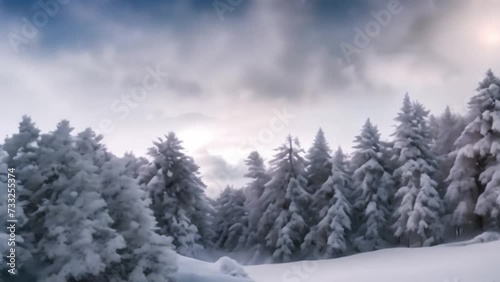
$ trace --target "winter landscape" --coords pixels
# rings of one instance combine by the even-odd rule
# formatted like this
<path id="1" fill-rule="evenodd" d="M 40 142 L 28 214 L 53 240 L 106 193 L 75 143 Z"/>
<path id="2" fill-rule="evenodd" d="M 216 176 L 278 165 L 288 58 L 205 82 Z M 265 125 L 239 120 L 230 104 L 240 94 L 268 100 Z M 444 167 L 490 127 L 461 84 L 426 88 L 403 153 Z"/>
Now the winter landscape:
<path id="1" fill-rule="evenodd" d="M 500 4 L 496 1 L 395 1 L 254 0 L 88 1 L 48 0 L 28 1 L 0 0 L 0 61 L 0 90 L 3 108 L 0 112 L 0 282 L 475 282 L 500 282 L 500 52 Z"/>

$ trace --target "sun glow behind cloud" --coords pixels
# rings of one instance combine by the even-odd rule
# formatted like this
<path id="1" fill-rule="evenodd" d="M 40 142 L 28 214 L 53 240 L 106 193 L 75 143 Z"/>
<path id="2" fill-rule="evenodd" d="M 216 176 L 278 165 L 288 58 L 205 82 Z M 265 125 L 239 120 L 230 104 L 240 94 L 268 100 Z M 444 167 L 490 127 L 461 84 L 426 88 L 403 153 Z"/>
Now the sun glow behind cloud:
<path id="1" fill-rule="evenodd" d="M 483 28 L 479 33 L 479 40 L 484 44 L 490 46 L 498 46 L 500 43 L 500 30 L 498 29 L 499 25 L 487 25 L 489 26 Z"/>

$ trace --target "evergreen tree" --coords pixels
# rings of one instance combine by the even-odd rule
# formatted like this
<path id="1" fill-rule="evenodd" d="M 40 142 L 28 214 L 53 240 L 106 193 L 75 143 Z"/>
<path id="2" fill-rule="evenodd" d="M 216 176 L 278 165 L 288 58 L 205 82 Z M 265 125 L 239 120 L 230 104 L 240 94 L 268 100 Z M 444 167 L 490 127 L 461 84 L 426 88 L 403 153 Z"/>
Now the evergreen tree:
<path id="1" fill-rule="evenodd" d="M 389 238 L 389 234 L 387 230 L 388 223 L 389 203 L 389 192 L 392 188 L 393 184 L 390 174 L 386 171 L 382 157 L 382 147 L 378 130 L 368 119 L 364 125 L 360 135 L 355 138 L 355 151 L 352 158 L 353 178 L 354 195 L 355 199 L 353 205 L 354 210 L 357 215 L 354 221 L 360 225 L 356 227 L 357 232 L 354 238 L 353 242 L 357 249 L 361 251 L 368 251 L 382 248 L 386 245 Z"/>
<path id="2" fill-rule="evenodd" d="M 499 85 L 497 84 L 500 80 L 489 70 L 486 77 L 480 84 L 477 94 L 471 99 L 469 116 L 475 116 L 474 120 L 468 124 L 464 131 L 455 143 L 457 148 L 455 152 L 456 158 L 448 178 L 449 184 L 445 198 L 452 213 L 451 223 L 456 229 L 456 235 L 460 234 L 462 228 L 474 224 L 481 229 L 486 228 L 484 220 L 490 225 L 498 227 L 498 202 L 497 197 L 498 193 L 497 174 L 496 174 L 498 163 L 500 136 L 498 113 L 500 112 L 499 102 L 500 96 Z"/>
<path id="3" fill-rule="evenodd" d="M 455 160 L 456 155 L 453 153 L 455 149 L 454 144 L 465 128 L 465 123 L 462 116 L 452 113 L 449 107 L 447 107 L 444 112 L 439 118 L 435 118 L 434 124 L 433 126 L 435 131 L 432 144 L 432 151 L 437 157 L 439 169 L 439 187 L 438 191 L 443 197 L 445 193 L 446 187 L 444 180 L 448 177 L 451 168 Z"/>
<path id="4" fill-rule="evenodd" d="M 113 221 L 112 228 L 125 239 L 126 247 L 119 251 L 120 261 L 111 266 L 107 273 L 106 281 L 132 281 L 151 282 L 170 281 L 174 279 L 173 274 L 176 270 L 175 258 L 172 250 L 171 239 L 156 233 L 156 221 L 149 207 L 149 201 L 145 199 L 142 191 L 134 178 L 129 175 L 129 166 L 131 157 L 120 159 L 109 153 L 101 142 L 103 135 L 97 135 L 89 128 L 77 135 L 75 147 L 80 156 L 99 168 L 99 179 L 103 198 L 109 210 L 109 214 Z"/>
<path id="5" fill-rule="evenodd" d="M 230 252 L 245 248 L 244 247 L 248 236 L 248 215 L 245 209 L 245 195 L 243 189 L 235 189 L 230 187 L 226 187 L 217 200 L 215 205 L 216 211 L 215 219 L 216 225 L 216 229 L 215 231 L 217 240 L 216 245 L 220 248 Z"/>
<path id="6" fill-rule="evenodd" d="M 334 154 L 332 160 L 332 164 L 338 168 L 342 174 L 345 181 L 344 196 L 348 199 L 349 203 L 352 199 L 354 191 L 353 192 L 352 181 L 352 172 L 350 167 L 350 163 L 348 157 L 343 151 L 341 147 L 339 146 L 337 150 Z"/>
<path id="7" fill-rule="evenodd" d="M 39 165 L 44 168 L 43 172 L 44 182 L 30 198 L 30 203 L 39 203 L 38 210 L 27 212 L 31 229 L 35 231 L 34 238 L 34 244 L 37 258 L 44 266 L 39 281 L 100 280 L 111 275 L 110 265 L 120 262 L 119 251 L 125 247 L 125 241 L 111 226 L 113 221 L 109 215 L 107 205 L 102 196 L 97 167 L 87 158 L 83 158 L 75 149 L 75 142 L 70 134 L 72 130 L 67 121 L 61 121 L 54 132 L 42 135 L 40 142 L 40 158 Z"/>
<path id="8" fill-rule="evenodd" d="M 331 151 L 325 137 L 322 129 L 320 128 L 317 133 L 312 146 L 308 151 L 306 158 L 308 162 L 306 169 L 306 177 L 308 184 L 307 191 L 312 194 L 314 194 L 328 178 L 331 172 Z"/>
<path id="9" fill-rule="evenodd" d="M 250 154 L 245 162 L 248 167 L 248 173 L 245 174 L 245 177 L 252 179 L 252 180 L 245 189 L 246 195 L 246 201 L 245 206 L 248 213 L 248 231 L 249 229 L 248 239 L 246 243 L 247 248 L 253 248 L 258 252 L 265 244 L 265 236 L 259 236 L 258 231 L 258 224 L 267 206 L 264 204 L 265 200 L 263 197 L 265 185 L 271 178 L 267 172 L 264 162 L 264 159 L 260 156 L 258 152 L 255 151 L 250 153 Z M 257 257 L 258 253 L 256 253 Z"/>
<path id="10" fill-rule="evenodd" d="M 143 193 L 136 181 L 128 173 L 125 161 L 112 156 L 102 167 L 101 178 L 103 189 L 103 196 L 107 204 L 113 222 L 112 227 L 125 239 L 126 247 L 120 251 L 121 260 L 113 266 L 112 277 L 108 277 L 110 281 L 152 282 L 175 281 L 176 262 L 172 244 L 172 238 L 163 236 L 156 233 L 156 221 L 149 207 L 149 201 L 142 197 Z"/>
<path id="11" fill-rule="evenodd" d="M 123 158 L 125 162 L 126 172 L 126 174 L 134 179 L 138 179 L 141 174 L 142 170 L 143 169 L 148 166 L 148 161 L 146 158 L 142 157 L 137 157 L 131 152 L 126 152 Z"/>
<path id="12" fill-rule="evenodd" d="M 305 238 L 302 248 L 303 253 L 313 253 L 315 258 L 322 257 L 326 257 L 330 258 L 344 254 L 347 249 L 347 237 L 351 227 L 351 222 L 350 218 L 351 212 L 351 207 L 345 195 L 349 181 L 346 174 L 334 163 L 331 175 L 321 187 L 322 191 L 330 190 L 333 196 L 329 200 L 329 205 L 324 208 L 321 212 L 321 220 L 317 225 L 312 228 Z M 341 163 L 343 159 L 341 156 L 341 150 L 339 150 L 337 155 L 337 162 Z"/>
<path id="13" fill-rule="evenodd" d="M 267 207 L 259 223 L 259 234 L 265 234 L 266 245 L 273 254 L 274 259 L 278 261 L 289 261 L 298 252 L 308 229 L 305 221 L 302 215 L 309 214 L 308 207 L 311 201 L 310 196 L 304 189 L 307 183 L 304 177 L 305 167 L 305 162 L 301 155 L 302 151 L 297 140 L 293 142 L 291 137 L 288 137 L 288 144 L 284 144 L 278 148 L 275 156 L 271 163 L 271 172 L 272 178 L 265 186 L 265 191 L 263 195 Z"/>
<path id="14" fill-rule="evenodd" d="M 210 206 L 204 192 L 206 186 L 199 177 L 198 167 L 194 162 L 192 158 L 187 156 L 182 152 L 183 148 L 174 133 L 169 133 L 165 140 L 159 139 L 149 151 L 152 161 L 144 171 L 141 182 L 145 184 L 151 199 L 151 206 L 159 226 L 161 235 L 172 236 L 174 239 L 173 243 L 178 253 L 188 256 L 199 256 L 201 251 L 211 238 L 211 234 L 209 218 Z"/>
<path id="15" fill-rule="evenodd" d="M 396 152 L 398 166 L 394 172 L 398 190 L 395 195 L 395 201 L 396 206 L 395 215 L 396 222 L 393 227 L 395 231 L 394 236 L 400 240 L 406 238 L 409 244 L 430 245 L 441 241 L 443 225 L 439 217 L 444 208 L 437 192 L 437 162 L 435 156 L 430 149 L 431 133 L 426 121 L 427 112 L 421 104 L 416 103 L 412 105 L 408 95 L 406 95 L 401 110 L 396 119 L 398 123 L 396 130 L 394 147 Z"/>
<path id="16" fill-rule="evenodd" d="M 19 125 L 17 133 L 5 139 L 5 143 L 0 147 L 0 196 L 1 200 L 0 207 L 0 218 L 4 224 L 8 224 L 8 209 L 15 205 L 16 229 L 16 259 L 18 271 L 27 271 L 22 268 L 32 259 L 33 248 L 29 243 L 29 239 L 33 237 L 33 234 L 27 226 L 28 221 L 25 215 L 25 210 L 34 207 L 27 207 L 28 199 L 32 192 L 33 183 L 39 182 L 41 178 L 37 177 L 38 169 L 37 159 L 39 154 L 37 143 L 40 134 L 40 130 L 36 128 L 30 117 L 24 115 Z M 4 261 L 6 259 L 4 254 L 10 249 L 8 245 L 7 233 L 5 233 L 7 226 L 4 226 L 0 232 L 1 241 L 6 243 L 2 245 L 0 252 Z M 9 191 L 14 193 L 15 199 L 8 198 Z M 0 268 L 1 269 L 6 266 L 6 260 Z"/>

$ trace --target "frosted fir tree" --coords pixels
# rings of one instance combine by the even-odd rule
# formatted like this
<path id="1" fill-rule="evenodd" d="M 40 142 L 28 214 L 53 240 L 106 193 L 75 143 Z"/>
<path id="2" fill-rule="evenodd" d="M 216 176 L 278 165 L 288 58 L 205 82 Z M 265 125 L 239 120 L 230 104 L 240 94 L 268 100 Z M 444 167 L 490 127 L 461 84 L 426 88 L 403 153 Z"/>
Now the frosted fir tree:
<path id="1" fill-rule="evenodd" d="M 432 151 L 439 157 L 445 157 L 454 151 L 454 144 L 465 128 L 465 123 L 463 119 L 460 115 L 453 113 L 449 107 L 446 107 L 445 111 L 437 118 L 434 118 L 434 125 L 436 131 L 433 137 Z"/>
<path id="2" fill-rule="evenodd" d="M 429 120 L 429 126 L 431 130 L 432 143 L 431 144 L 431 151 L 436 155 L 438 164 L 439 171 L 437 179 L 438 181 L 438 191 L 442 198 L 444 197 L 448 183 L 444 182 L 448 177 L 456 157 L 454 144 L 465 128 L 465 118 L 457 114 L 452 113 L 449 107 L 446 107 L 445 111 L 438 117 L 431 116 Z"/>
<path id="3" fill-rule="evenodd" d="M 156 221 L 149 207 L 149 200 L 142 198 L 143 193 L 135 179 L 128 175 L 127 162 L 112 155 L 109 161 L 105 162 L 100 173 L 103 197 L 109 210 L 109 214 L 113 221 L 112 228 L 118 232 L 124 238 L 126 246 L 120 253 L 121 260 L 112 266 L 112 275 L 108 276 L 108 281 L 160 282 L 175 281 L 176 264 L 176 257 L 173 251 L 172 238 L 156 234 Z"/>
<path id="4" fill-rule="evenodd" d="M 302 215 L 306 206 L 309 201 L 307 197 L 308 195 L 299 181 L 292 177 L 288 185 L 285 198 L 287 202 L 284 208 L 280 213 L 276 221 L 266 239 L 268 240 L 268 244 L 274 247 L 273 258 L 277 261 L 290 261 L 300 249 L 300 247 L 303 242 L 305 236 L 308 231 L 308 227 Z M 274 236 L 276 236 L 276 241 L 272 242 Z"/>
<path id="5" fill-rule="evenodd" d="M 500 137 L 500 87 L 496 84 L 491 84 L 489 88 L 484 92 L 488 92 L 492 100 L 491 104 L 476 121 L 481 123 L 481 133 L 484 137 L 478 141 L 474 147 L 479 151 L 476 153 L 481 161 L 477 164 L 483 164 L 485 168 L 478 178 L 479 194 L 475 209 L 475 213 L 484 219 L 486 222 L 482 223 L 484 229 L 500 229 Z M 479 126 L 473 122 L 467 128 L 473 131 L 474 125 Z M 484 192 L 480 192 L 484 189 Z"/>
<path id="6" fill-rule="evenodd" d="M 313 195 L 312 199 L 313 221 L 309 224 L 312 226 L 316 225 L 326 216 L 327 212 L 331 205 L 331 200 L 334 195 L 334 191 L 331 186 L 325 185 L 321 185 L 317 190 L 315 194 Z M 345 184 L 342 192 L 349 202 L 352 197 L 353 193 L 351 173 L 349 168 L 349 164 L 346 156 L 343 152 L 341 148 L 339 147 L 332 158 L 328 161 L 330 164 L 330 171 L 332 166 L 336 166 L 341 172 L 346 183 Z M 331 177 L 331 170 L 330 175 Z"/>
<path id="7" fill-rule="evenodd" d="M 387 245 L 390 235 L 387 229 L 388 225 L 389 207 L 389 192 L 393 187 L 393 182 L 390 174 L 386 171 L 382 157 L 380 135 L 377 128 L 368 119 L 364 125 L 360 134 L 355 139 L 355 151 L 352 158 L 351 165 L 353 172 L 353 182 L 354 194 L 353 212 L 356 216 L 353 220 L 356 224 L 355 232 L 353 240 L 354 246 L 361 251 L 368 251 L 382 248 Z"/>
<path id="8" fill-rule="evenodd" d="M 143 169 L 148 166 L 148 161 L 146 158 L 142 157 L 136 157 L 132 152 L 128 152 L 124 154 L 123 158 L 124 162 L 125 160 L 126 174 L 134 179 L 138 179 L 141 174 L 142 170 Z"/>
<path id="9" fill-rule="evenodd" d="M 158 224 L 160 234 L 173 237 L 173 242 L 177 252 L 183 255 L 193 257 L 199 256 L 211 237 L 211 232 L 209 218 L 210 206 L 204 192 L 206 187 L 199 176 L 198 167 L 192 158 L 185 155 L 182 151 L 181 141 L 172 132 L 167 135 L 165 140 L 160 139 L 154 143 L 154 147 L 150 148 L 148 153 L 152 159 L 151 164 L 145 169 L 141 178 L 141 183 L 144 183 L 151 199 L 151 206 Z"/>
<path id="10" fill-rule="evenodd" d="M 306 158 L 308 162 L 306 169 L 306 178 L 308 182 L 307 192 L 314 194 L 328 178 L 331 172 L 331 150 L 325 137 L 322 129 L 320 128 L 318 131 L 311 147 L 308 151 Z"/>
<path id="11" fill-rule="evenodd" d="M 18 128 L 18 132 L 5 139 L 5 143 L 0 147 L 0 178 L 2 205 L 0 212 L 0 217 L 5 224 L 8 218 L 8 208 L 15 206 L 16 225 L 17 229 L 16 246 L 17 252 L 16 256 L 18 268 L 23 268 L 25 263 L 28 263 L 32 256 L 33 247 L 30 242 L 34 235 L 32 231 L 28 228 L 28 221 L 25 215 L 25 210 L 33 209 L 37 207 L 29 204 L 28 199 L 42 181 L 39 170 L 38 162 L 39 150 L 37 143 L 40 135 L 40 131 L 28 116 L 23 116 L 22 120 L 19 124 Z M 14 205 L 7 205 L 14 203 L 7 198 L 9 189 L 15 196 L 15 201 Z M 3 227 L 1 232 L 5 231 L 7 226 Z M 30 272 L 32 270 L 26 269 L 22 271 Z M 6 242 L 5 247 L 7 247 L 7 240 L 0 240 Z"/>
<path id="12" fill-rule="evenodd" d="M 263 159 L 258 152 L 254 151 L 248 157 L 245 162 L 248 167 L 248 171 L 244 176 L 252 180 L 245 189 L 246 199 L 245 207 L 248 212 L 248 228 L 249 232 L 246 244 L 247 249 L 253 248 L 258 252 L 265 243 L 265 236 L 259 236 L 258 231 L 258 223 L 267 207 L 264 203 L 265 199 L 262 198 L 265 189 L 265 185 L 271 178 L 267 172 Z M 258 253 L 256 253 L 257 257 Z"/>
<path id="13" fill-rule="evenodd" d="M 75 141 L 75 147 L 78 153 L 85 158 L 86 158 L 99 168 L 101 168 L 104 164 L 104 163 L 110 159 L 110 154 L 106 151 L 105 147 L 101 142 L 104 136 L 96 133 L 92 129 L 88 128 L 83 131 L 77 134 Z"/>
<path id="14" fill-rule="evenodd" d="M 451 225 L 455 227 L 458 236 L 464 227 L 474 227 L 485 230 L 490 224 L 496 226 L 497 219 L 498 203 L 496 195 L 498 195 L 497 171 L 500 138 L 498 120 L 500 92 L 497 84 L 499 80 L 489 70 L 485 79 L 481 82 L 476 95 L 471 99 L 469 116 L 475 116 L 474 120 L 467 125 L 464 131 L 454 144 L 458 148 L 455 152 L 456 158 L 447 180 L 449 184 L 445 198 L 452 214 Z"/>
<path id="15" fill-rule="evenodd" d="M 274 260 L 289 260 L 293 254 L 299 250 L 306 232 L 308 232 L 303 215 L 310 213 L 308 209 L 311 201 L 310 196 L 304 189 L 307 183 L 304 177 L 305 167 L 305 161 L 301 155 L 303 152 L 297 140 L 293 141 L 289 135 L 286 143 L 278 148 L 273 160 L 270 162 L 272 179 L 265 186 L 265 191 L 263 195 L 264 203 L 267 207 L 260 221 L 258 230 L 259 234 L 265 234 L 266 245 L 273 254 Z"/>
<path id="16" fill-rule="evenodd" d="M 335 164 L 333 163 L 331 175 L 322 186 L 321 190 L 331 190 L 333 195 L 329 200 L 329 204 L 323 212 L 322 210 L 321 220 L 317 225 L 312 228 L 305 238 L 304 242 L 301 247 L 304 254 L 313 254 L 315 258 L 330 258 L 342 255 L 346 252 L 348 243 L 348 238 L 351 228 L 351 207 L 345 195 L 349 181 L 344 172 Z"/>
<path id="17" fill-rule="evenodd" d="M 129 170 L 130 159 L 120 159 L 109 153 L 101 142 L 103 135 L 98 135 L 90 129 L 86 129 L 75 137 L 75 148 L 82 158 L 99 168 L 99 182 L 101 186 L 102 195 L 107 205 L 113 223 L 111 227 L 124 238 L 126 246 L 120 252 L 120 261 L 112 265 L 105 273 L 108 281 L 142 281 L 146 282 L 161 281 L 173 281 L 176 269 L 176 261 L 172 248 L 171 239 L 156 233 L 156 221 L 149 207 L 149 200 L 145 199 L 144 192 L 137 183 L 136 179 L 129 175 Z"/>
<path id="18" fill-rule="evenodd" d="M 429 246 L 437 244 L 442 241 L 444 230 L 444 225 L 441 219 L 441 211 L 443 208 L 442 200 L 436 189 L 437 183 L 426 174 L 422 174 L 420 181 L 420 188 L 416 198 L 413 209 L 409 216 L 406 228 L 415 235 L 416 235 L 419 245 L 424 246 Z"/>
<path id="19" fill-rule="evenodd" d="M 230 187 L 226 187 L 217 200 L 215 204 L 216 212 L 215 218 L 216 226 L 216 232 L 215 230 L 217 240 L 216 245 L 220 248 L 230 252 L 244 249 L 248 234 L 248 215 L 245 208 L 245 195 L 243 189 L 235 189 Z"/>
<path id="20" fill-rule="evenodd" d="M 40 142 L 40 167 L 44 168 L 43 174 L 45 181 L 30 200 L 40 203 L 38 210 L 26 215 L 31 220 L 36 220 L 32 227 L 35 232 L 36 257 L 43 266 L 39 281 L 97 280 L 105 279 L 111 275 L 109 267 L 114 263 L 119 262 L 121 257 L 119 251 L 125 247 L 125 240 L 110 226 L 114 223 L 109 215 L 107 205 L 101 194 L 101 186 L 97 167 L 87 158 L 83 158 L 75 149 L 74 138 L 70 135 L 72 129 L 67 121 L 61 121 L 54 132 L 42 135 Z"/>
<path id="21" fill-rule="evenodd" d="M 443 232 L 443 224 L 439 218 L 445 207 L 437 192 L 437 177 L 438 173 L 436 156 L 430 151 L 431 132 L 426 120 L 428 113 L 422 105 L 418 103 L 412 104 L 408 95 L 406 95 L 401 110 L 396 119 L 398 123 L 394 136 L 394 148 L 397 153 L 397 167 L 394 173 L 397 185 L 397 190 L 394 201 L 396 207 L 394 215 L 395 221 L 393 227 L 395 236 L 399 241 L 406 240 L 409 245 L 425 245 L 436 244 L 441 240 Z"/>
<path id="22" fill-rule="evenodd" d="M 19 197 L 18 193 L 23 189 L 20 182 L 15 179 L 17 175 L 15 168 L 8 167 L 6 163 L 7 155 L 0 147 L 0 219 L 2 223 L 0 231 L 0 251 L 1 261 L 0 270 L 2 274 L 0 274 L 0 281 L 3 274 L 5 277 L 15 274 L 17 275 L 28 274 L 33 274 L 29 266 L 32 256 L 31 251 L 25 244 L 23 235 L 19 234 L 19 229 L 23 228 L 24 224 L 27 220 L 24 213 L 23 204 L 18 201 Z M 15 223 L 16 231 L 16 235 L 15 239 L 10 237 L 11 231 L 9 228 L 11 223 L 7 220 L 18 220 Z M 15 268 L 9 267 L 10 259 L 12 256 L 16 259 Z M 11 255 L 10 250 L 15 247 L 15 253 Z M 26 229 L 22 234 L 26 234 Z M 9 194 L 16 197 L 9 196 Z M 14 219 L 11 214 L 15 216 Z"/>
<path id="23" fill-rule="evenodd" d="M 354 193 L 352 185 L 352 173 L 349 160 L 348 155 L 345 154 L 340 146 L 339 146 L 334 154 L 332 158 L 332 164 L 338 168 L 342 174 L 345 181 L 344 196 L 350 201 L 352 200 L 353 194 Z"/>

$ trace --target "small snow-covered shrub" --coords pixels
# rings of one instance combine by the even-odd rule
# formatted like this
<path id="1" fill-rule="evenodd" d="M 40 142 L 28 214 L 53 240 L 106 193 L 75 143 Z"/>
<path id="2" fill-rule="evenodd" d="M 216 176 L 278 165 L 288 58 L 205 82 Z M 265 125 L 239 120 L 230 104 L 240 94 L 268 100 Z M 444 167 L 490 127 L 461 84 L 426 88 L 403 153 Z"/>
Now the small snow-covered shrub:
<path id="1" fill-rule="evenodd" d="M 215 264 L 218 268 L 220 272 L 229 275 L 236 277 L 243 277 L 248 278 L 249 276 L 248 275 L 240 264 L 239 264 L 234 260 L 228 257 L 224 256 L 215 262 Z"/>

